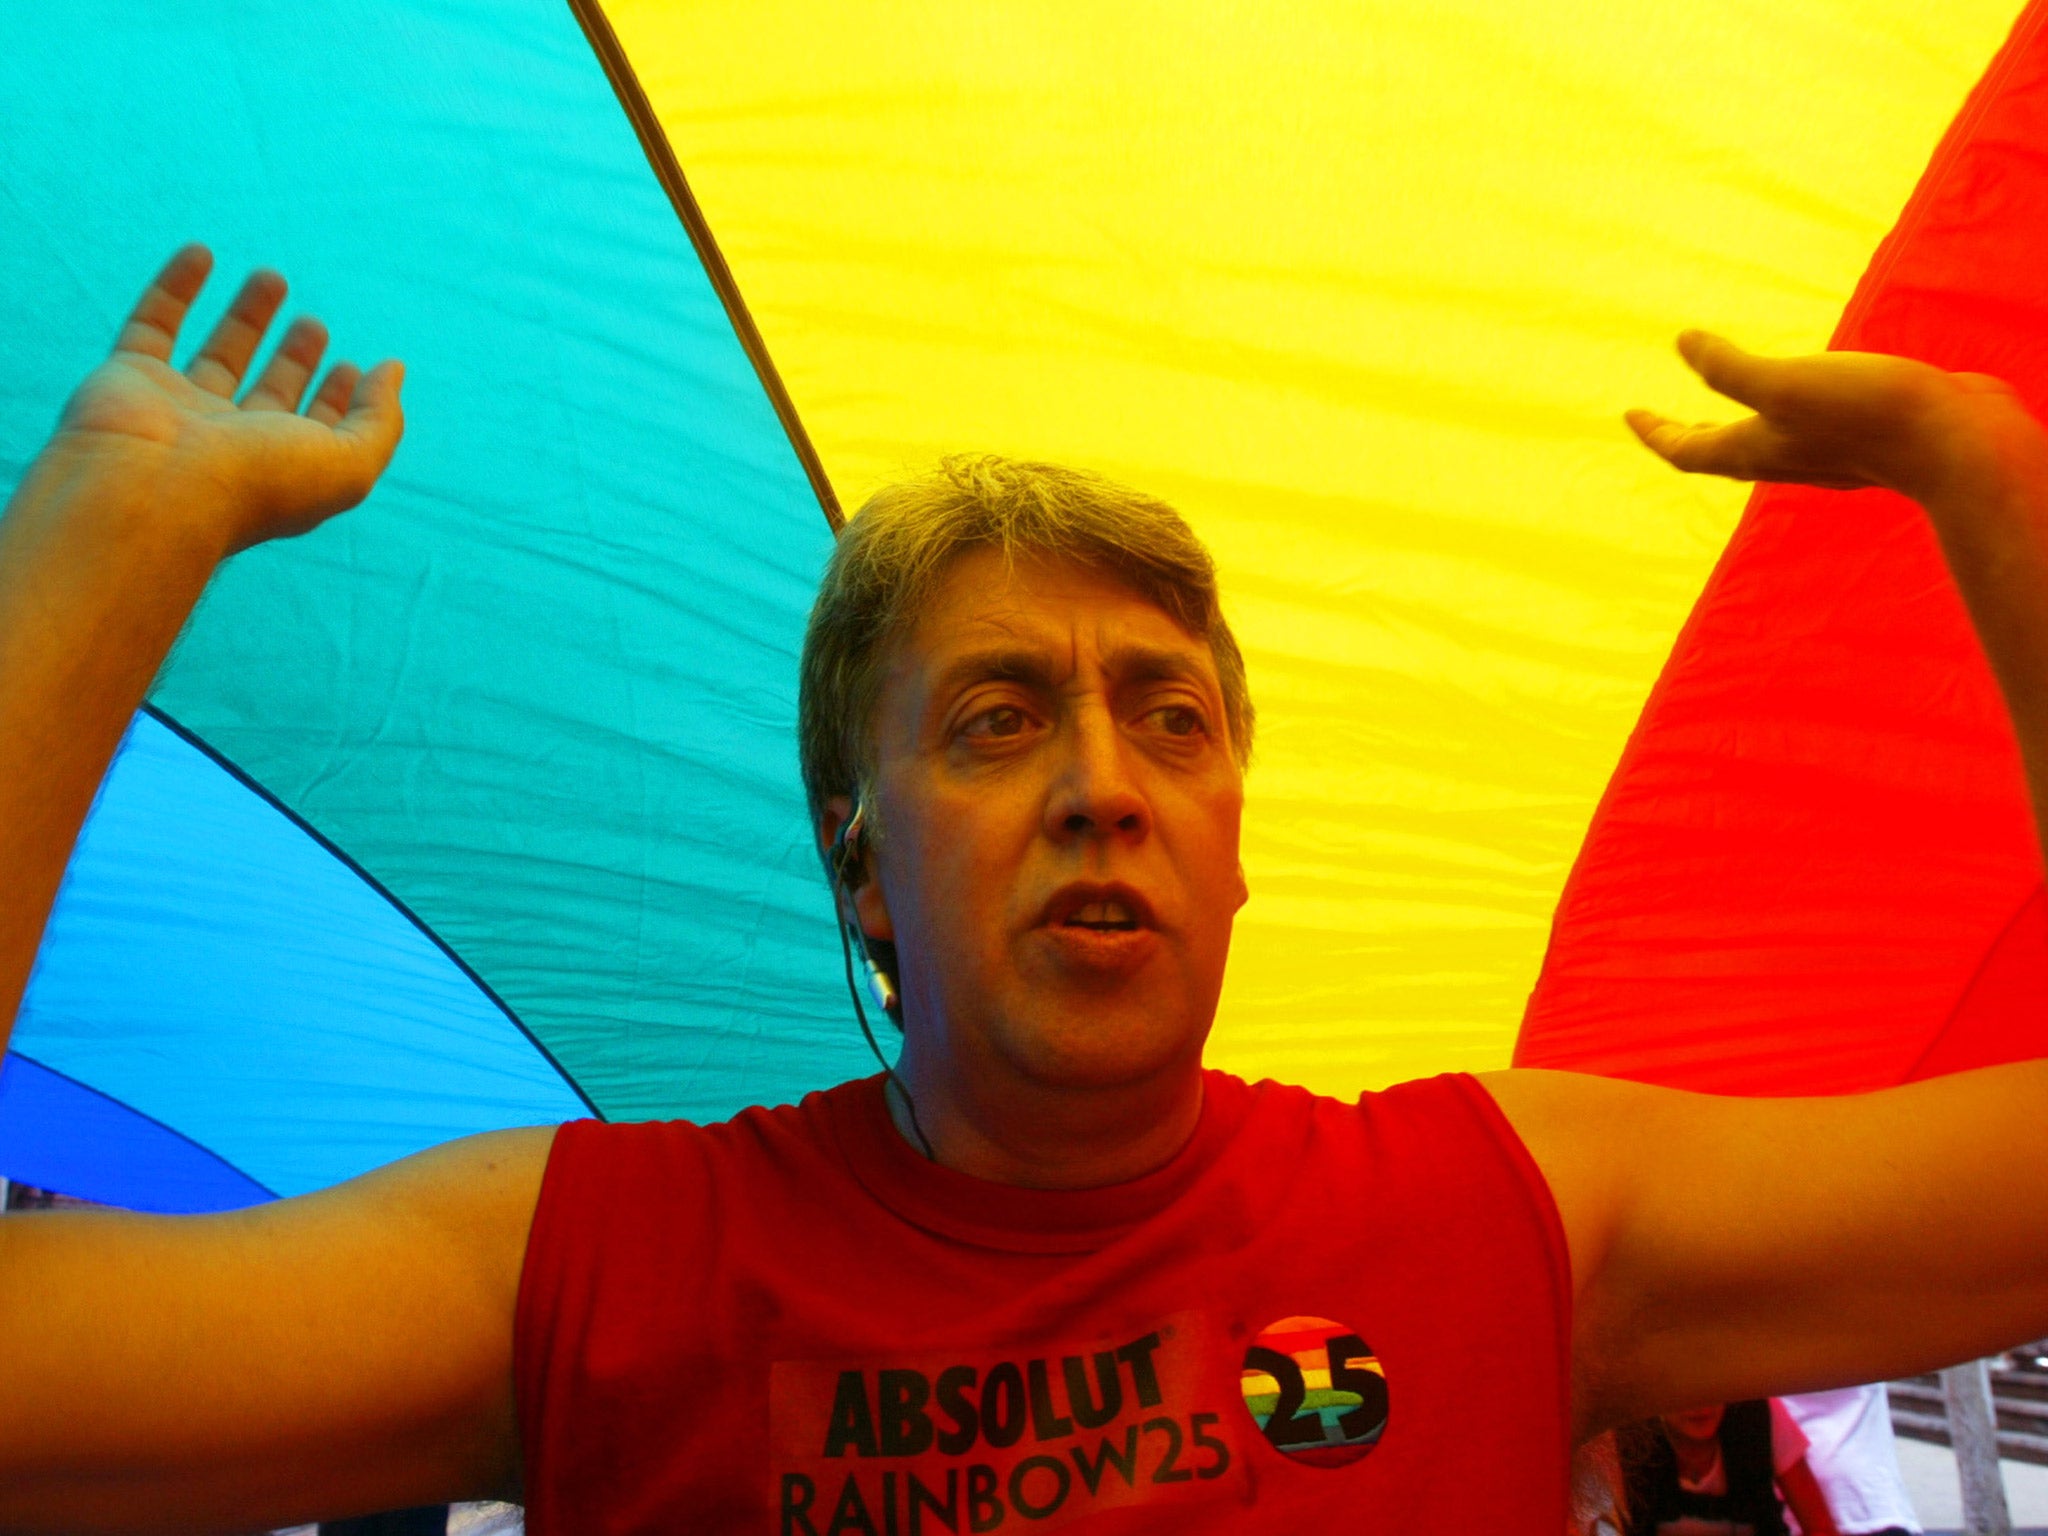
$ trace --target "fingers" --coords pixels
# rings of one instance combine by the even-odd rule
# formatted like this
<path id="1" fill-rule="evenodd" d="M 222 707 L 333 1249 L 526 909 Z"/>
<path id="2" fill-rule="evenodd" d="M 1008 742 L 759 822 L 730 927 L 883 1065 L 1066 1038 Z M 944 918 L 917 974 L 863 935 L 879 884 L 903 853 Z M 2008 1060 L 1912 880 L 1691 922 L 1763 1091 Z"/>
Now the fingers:
<path id="1" fill-rule="evenodd" d="M 1766 478 L 1773 431 L 1764 419 L 1777 394 L 1774 372 L 1781 364 L 1749 353 L 1724 338 L 1703 330 L 1687 329 L 1676 339 L 1679 353 L 1711 389 L 1761 413 L 1741 421 L 1723 424 L 1683 424 L 1646 409 L 1626 411 L 1624 419 L 1644 444 L 1679 470 L 1746 480 Z"/>
<path id="2" fill-rule="evenodd" d="M 1839 490 L 1861 489 L 1880 483 L 1870 475 L 1829 459 L 1811 457 L 1759 415 L 1726 424 L 1684 425 L 1644 409 L 1625 412 L 1626 423 L 1647 446 L 1678 470 L 1745 481 L 1772 481 Z"/>
<path id="3" fill-rule="evenodd" d="M 310 418 L 332 428 L 343 419 L 363 371 L 351 362 L 343 361 L 335 364 L 322 382 L 307 412 Z"/>
<path id="4" fill-rule="evenodd" d="M 1702 330 L 1687 330 L 1678 337 L 1678 352 L 1712 390 L 1768 415 L 1775 397 L 1774 380 L 1780 364 L 1776 360 L 1759 357 L 1749 353 L 1724 338 Z"/>
<path id="5" fill-rule="evenodd" d="M 1747 480 L 1763 477 L 1758 455 L 1765 446 L 1756 439 L 1767 430 L 1758 418 L 1724 425 L 1685 425 L 1645 409 L 1626 411 L 1624 420 L 1646 446 L 1676 468 L 1689 473 L 1702 473 Z"/>
<path id="6" fill-rule="evenodd" d="M 205 246 L 192 242 L 176 252 L 148 286 L 119 331 L 114 351 L 140 353 L 168 363 L 180 328 L 193 301 L 211 271 L 212 255 Z"/>
<path id="7" fill-rule="evenodd" d="M 186 376 L 198 386 L 222 397 L 232 398 L 251 359 L 286 295 L 286 282 L 279 273 L 260 268 L 251 274 L 209 337 L 185 369 Z"/>
<path id="8" fill-rule="evenodd" d="M 327 457 L 319 502 L 321 518 L 355 505 L 368 495 L 392 457 L 404 427 L 398 396 L 404 370 L 398 363 L 387 360 L 363 374 L 351 364 L 338 364 L 322 383 L 308 416 L 329 424 L 339 453 Z"/>
<path id="9" fill-rule="evenodd" d="M 1682 469 L 1688 466 L 1679 462 L 1679 454 L 1683 446 L 1685 429 L 1679 424 L 1648 409 L 1636 408 L 1624 412 L 1624 421 L 1644 445 L 1673 466 Z"/>
<path id="10" fill-rule="evenodd" d="M 244 409 L 296 411 L 327 347 L 328 335 L 325 326 L 314 317 L 302 316 L 291 322 L 279 346 L 242 402 Z"/>
<path id="11" fill-rule="evenodd" d="M 1632 408 L 1624 413 L 1624 421 L 1641 441 L 1653 451 L 1659 451 L 1657 444 L 1657 433 L 1663 427 L 1669 424 L 1667 419 L 1656 413 L 1643 408 Z"/>
<path id="12" fill-rule="evenodd" d="M 337 435 L 354 438 L 371 457 L 378 473 L 394 452 L 403 431 L 403 414 L 400 398 L 404 369 L 397 360 L 387 360 L 376 365 L 355 383 L 346 411 L 335 427 Z"/>

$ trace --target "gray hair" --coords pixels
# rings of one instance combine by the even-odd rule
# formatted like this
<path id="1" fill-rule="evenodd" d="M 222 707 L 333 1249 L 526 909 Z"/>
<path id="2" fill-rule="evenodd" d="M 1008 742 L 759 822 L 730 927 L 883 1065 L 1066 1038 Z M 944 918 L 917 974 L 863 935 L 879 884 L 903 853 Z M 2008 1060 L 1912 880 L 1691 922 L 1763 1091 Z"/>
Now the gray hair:
<path id="1" fill-rule="evenodd" d="M 1219 679 L 1231 749 L 1241 765 L 1250 760 L 1254 719 L 1241 652 L 1220 610 L 1213 558 L 1179 514 L 1168 504 L 1088 472 L 1051 464 L 965 454 L 947 457 L 934 472 L 876 491 L 841 532 L 810 615 L 800 664 L 799 745 L 802 773 L 814 826 L 833 796 L 861 799 L 873 773 L 873 722 L 889 643 L 913 624 L 957 556 L 973 548 L 997 548 L 1008 558 L 1037 557 L 1077 562 L 1121 579 L 1209 646 Z"/>

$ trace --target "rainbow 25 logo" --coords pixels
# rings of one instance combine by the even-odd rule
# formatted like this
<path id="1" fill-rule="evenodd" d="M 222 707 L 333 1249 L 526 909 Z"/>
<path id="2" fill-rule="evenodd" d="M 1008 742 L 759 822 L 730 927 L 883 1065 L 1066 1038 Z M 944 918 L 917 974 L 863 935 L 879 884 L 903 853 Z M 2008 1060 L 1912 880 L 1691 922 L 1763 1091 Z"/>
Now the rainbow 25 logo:
<path id="1" fill-rule="evenodd" d="M 1245 1352 L 1241 1384 L 1245 1407 L 1266 1441 L 1302 1465 L 1339 1467 L 1364 1457 L 1378 1443 L 1388 1419 L 1389 1397 L 1384 1368 L 1360 1335 L 1343 1324 L 1313 1316 L 1293 1316 L 1276 1321 L 1262 1330 Z"/>

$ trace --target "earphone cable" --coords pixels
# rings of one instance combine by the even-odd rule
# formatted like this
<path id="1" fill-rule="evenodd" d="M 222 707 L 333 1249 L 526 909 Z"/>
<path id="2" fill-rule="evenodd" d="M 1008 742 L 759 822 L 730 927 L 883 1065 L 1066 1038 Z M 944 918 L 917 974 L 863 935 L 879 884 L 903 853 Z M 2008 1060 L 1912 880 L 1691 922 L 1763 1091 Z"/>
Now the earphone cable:
<path id="1" fill-rule="evenodd" d="M 835 872 L 834 887 L 836 899 L 841 906 L 839 926 L 846 981 L 862 1034 L 884 1073 L 888 1084 L 893 1085 L 904 1102 L 916 1140 L 928 1161 L 936 1161 L 935 1153 L 919 1122 L 914 1099 L 893 1066 L 881 1050 L 867 1015 L 855 974 L 850 924 L 844 920 L 844 880 Z"/>

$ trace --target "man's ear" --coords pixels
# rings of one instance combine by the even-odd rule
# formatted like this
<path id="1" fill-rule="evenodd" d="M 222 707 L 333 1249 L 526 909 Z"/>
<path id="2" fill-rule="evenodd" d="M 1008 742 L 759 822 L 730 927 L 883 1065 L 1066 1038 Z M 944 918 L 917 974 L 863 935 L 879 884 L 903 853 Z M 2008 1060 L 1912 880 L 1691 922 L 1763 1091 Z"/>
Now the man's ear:
<path id="1" fill-rule="evenodd" d="M 816 830 L 819 850 L 825 857 L 829 865 L 839 832 L 850 814 L 851 802 L 849 796 L 839 795 L 830 797 L 825 801 L 820 811 Z"/>
<path id="2" fill-rule="evenodd" d="M 894 932 L 878 871 L 877 850 L 864 828 L 856 830 L 845 853 L 841 886 L 843 900 L 850 905 L 863 934 L 870 939 L 893 942 Z M 853 808 L 848 796 L 832 796 L 825 802 L 818 824 L 819 845 L 830 864 L 839 852 L 838 841 Z"/>
<path id="3" fill-rule="evenodd" d="M 1232 895 L 1232 912 L 1239 910 L 1249 901 L 1249 890 L 1248 881 L 1242 861 L 1240 859 L 1235 866 L 1235 883 Z"/>

